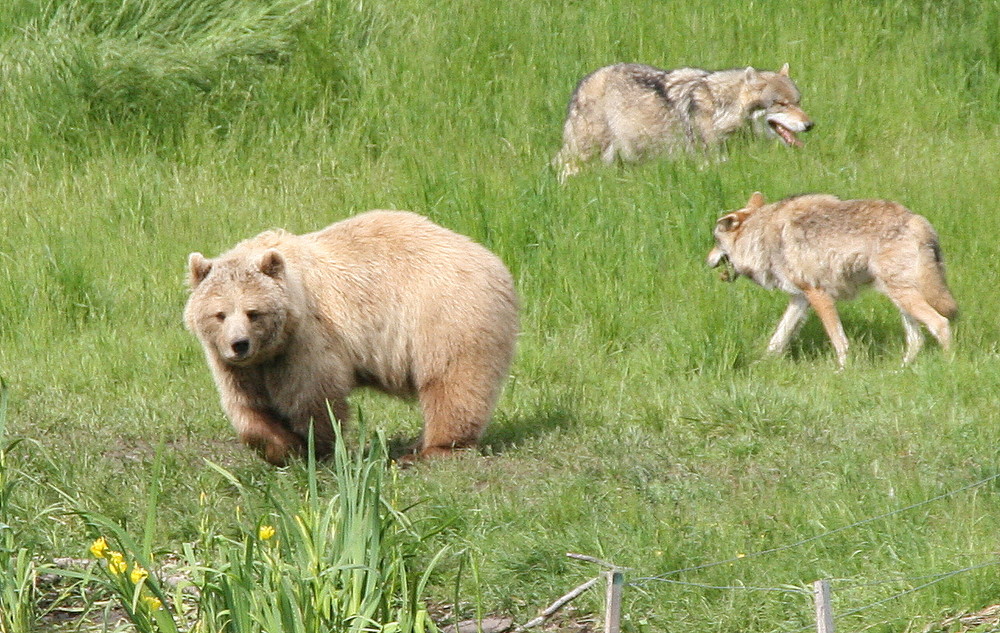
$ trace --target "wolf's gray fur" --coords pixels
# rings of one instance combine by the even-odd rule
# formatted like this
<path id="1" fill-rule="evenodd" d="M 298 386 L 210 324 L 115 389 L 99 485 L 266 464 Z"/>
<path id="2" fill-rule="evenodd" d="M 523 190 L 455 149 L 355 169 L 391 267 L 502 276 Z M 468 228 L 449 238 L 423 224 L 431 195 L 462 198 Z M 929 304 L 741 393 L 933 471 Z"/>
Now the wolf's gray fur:
<path id="1" fill-rule="evenodd" d="M 635 162 L 658 155 L 680 152 L 710 152 L 718 149 L 728 136 L 758 117 L 767 124 L 767 128 L 788 145 L 801 145 L 795 134 L 812 128 L 812 122 L 800 106 L 800 93 L 789 77 L 787 63 L 779 72 L 759 71 L 753 68 L 712 72 L 695 68 L 684 68 L 668 71 L 641 64 L 617 64 L 600 69 L 581 79 L 571 97 L 564 126 L 564 145 L 553 161 L 561 182 L 578 171 L 581 165 L 599 155 L 604 163 L 609 164 L 619 159 L 625 162 Z"/>

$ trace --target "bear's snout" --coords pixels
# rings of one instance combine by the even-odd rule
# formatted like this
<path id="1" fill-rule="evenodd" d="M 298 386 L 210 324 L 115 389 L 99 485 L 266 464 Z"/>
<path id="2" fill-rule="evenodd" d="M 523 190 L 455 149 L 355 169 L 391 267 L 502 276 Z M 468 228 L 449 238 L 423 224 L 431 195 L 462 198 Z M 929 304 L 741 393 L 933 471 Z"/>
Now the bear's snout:
<path id="1" fill-rule="evenodd" d="M 241 338 L 231 343 L 231 348 L 235 360 L 239 360 L 246 357 L 250 349 L 250 340 L 247 338 Z"/>

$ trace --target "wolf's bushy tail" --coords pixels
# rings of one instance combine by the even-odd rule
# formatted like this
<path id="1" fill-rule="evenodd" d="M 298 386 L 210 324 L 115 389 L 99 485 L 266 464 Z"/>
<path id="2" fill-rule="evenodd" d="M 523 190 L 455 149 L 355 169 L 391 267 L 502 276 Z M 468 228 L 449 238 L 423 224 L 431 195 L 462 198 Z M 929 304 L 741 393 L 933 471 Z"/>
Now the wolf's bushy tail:
<path id="1" fill-rule="evenodd" d="M 564 184 L 569 177 L 576 174 L 580 171 L 582 163 L 588 161 L 596 150 L 595 143 L 588 124 L 593 104 L 581 94 L 580 89 L 589 76 L 582 79 L 574 91 L 567 107 L 567 113 L 563 129 L 563 145 L 550 164 L 556 174 L 560 184 Z"/>
<path id="2" fill-rule="evenodd" d="M 949 320 L 955 320 L 958 315 L 958 305 L 947 285 L 943 258 L 937 234 L 927 221 L 921 217 L 922 222 L 921 233 L 921 245 L 918 262 L 920 290 L 926 300 L 936 311 Z"/>

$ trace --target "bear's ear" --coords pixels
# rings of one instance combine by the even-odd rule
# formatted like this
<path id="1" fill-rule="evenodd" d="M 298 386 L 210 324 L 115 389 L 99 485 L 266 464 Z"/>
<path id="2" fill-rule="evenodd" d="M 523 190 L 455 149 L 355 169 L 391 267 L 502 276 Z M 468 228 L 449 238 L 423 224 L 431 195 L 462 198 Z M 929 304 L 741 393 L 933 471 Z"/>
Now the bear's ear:
<path id="1" fill-rule="evenodd" d="M 789 77 L 789 64 L 786 62 L 779 71 L 779 73 L 777 74 L 787 77 Z"/>
<path id="2" fill-rule="evenodd" d="M 202 282 L 209 273 L 212 267 L 212 262 L 204 257 L 201 253 L 194 252 L 189 255 L 188 262 L 189 273 L 188 282 L 190 288 L 194 289 Z"/>
<path id="3" fill-rule="evenodd" d="M 285 269 L 285 262 L 283 256 L 277 250 L 271 249 L 264 253 L 259 264 L 259 268 L 262 273 L 268 276 L 276 279 L 282 277 Z"/>

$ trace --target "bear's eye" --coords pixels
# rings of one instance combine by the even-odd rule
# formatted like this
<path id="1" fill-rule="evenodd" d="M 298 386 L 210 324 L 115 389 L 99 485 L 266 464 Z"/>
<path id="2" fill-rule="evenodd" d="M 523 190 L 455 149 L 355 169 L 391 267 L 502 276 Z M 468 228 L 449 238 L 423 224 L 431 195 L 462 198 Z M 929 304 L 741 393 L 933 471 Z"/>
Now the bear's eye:
<path id="1" fill-rule="evenodd" d="M 214 316 L 216 320 L 220 321 L 224 321 L 226 317 L 226 315 L 224 312 L 220 311 L 221 312 L 217 312 Z"/>
<path id="2" fill-rule="evenodd" d="M 256 321 L 264 315 L 262 313 L 255 310 L 248 310 L 246 313 L 247 318 L 251 321 Z"/>

